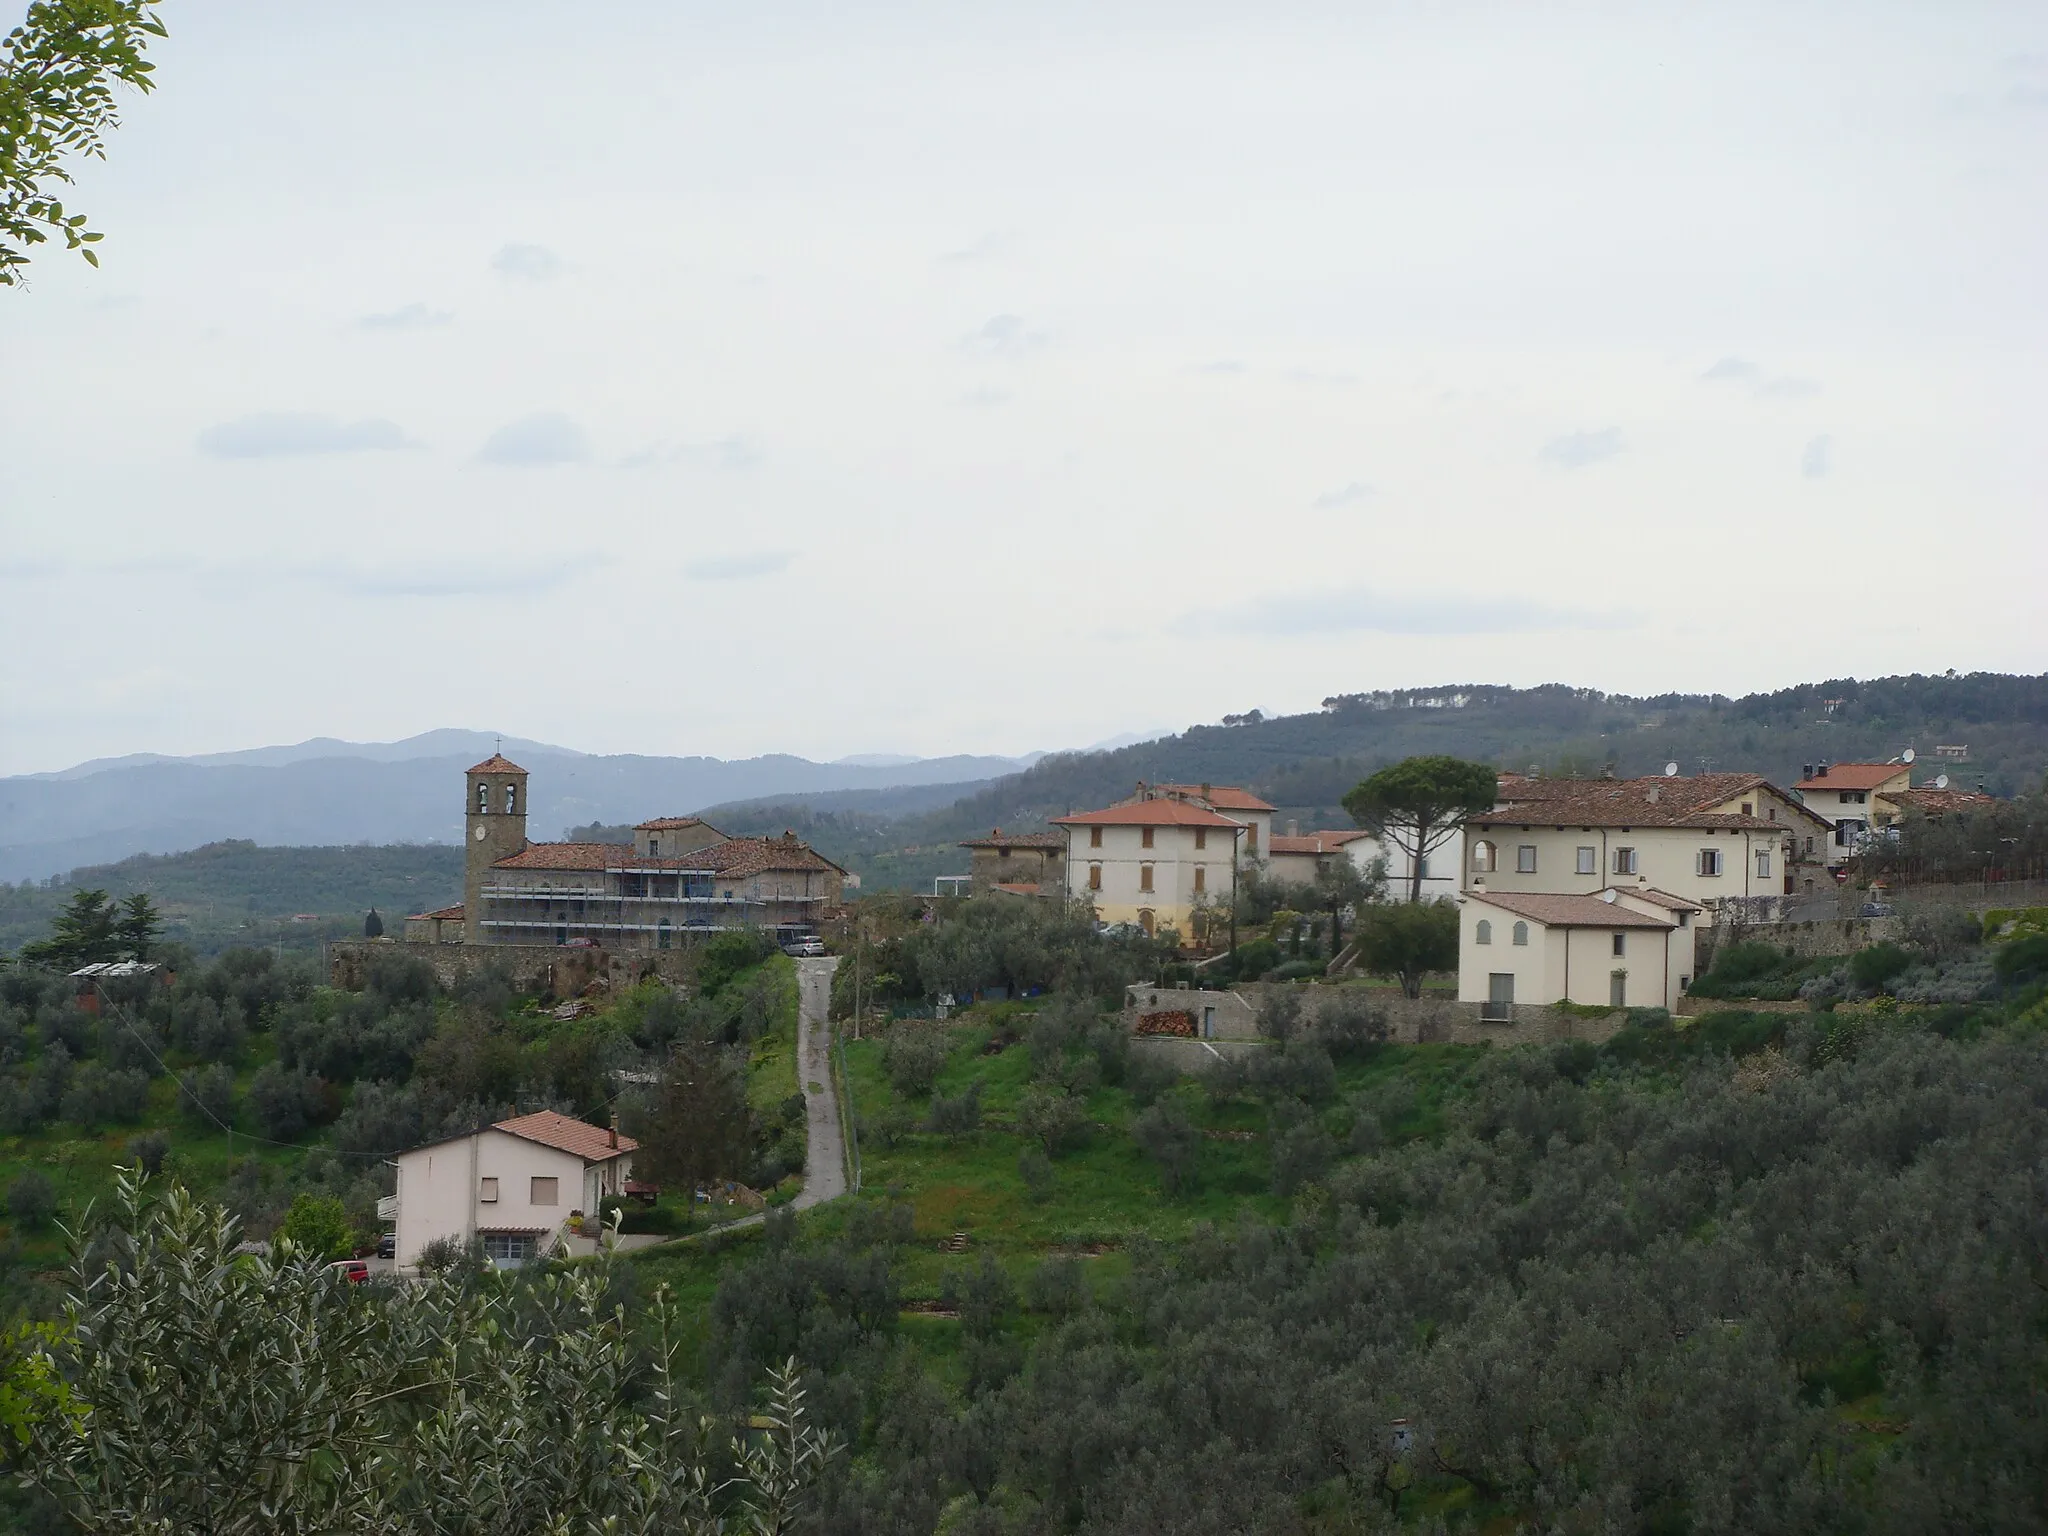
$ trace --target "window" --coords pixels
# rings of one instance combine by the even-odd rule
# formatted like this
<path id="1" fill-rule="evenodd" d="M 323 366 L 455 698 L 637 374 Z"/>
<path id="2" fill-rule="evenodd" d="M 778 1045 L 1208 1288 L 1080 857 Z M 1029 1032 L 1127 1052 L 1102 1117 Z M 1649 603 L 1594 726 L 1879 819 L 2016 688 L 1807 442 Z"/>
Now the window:
<path id="1" fill-rule="evenodd" d="M 1700 849 L 1697 858 L 1696 872 L 1700 877 L 1718 877 L 1722 872 L 1722 856 L 1720 850 L 1711 848 Z"/>
<path id="2" fill-rule="evenodd" d="M 1194 845 L 1197 851 L 1206 849 L 1207 828 L 1197 827 L 1194 833 Z"/>
<path id="3" fill-rule="evenodd" d="M 663 950 L 672 948 L 672 926 L 669 918 L 663 916 L 657 926 L 657 948 Z"/>
<path id="4" fill-rule="evenodd" d="M 497 1177 L 485 1177 L 480 1180 L 479 1202 L 484 1203 L 496 1203 L 500 1197 L 498 1189 L 499 1181 Z"/>
<path id="5" fill-rule="evenodd" d="M 1611 952 L 1614 957 L 1621 957 L 1625 955 L 1625 934 L 1617 932 L 1612 935 L 1611 944 Z"/>
<path id="6" fill-rule="evenodd" d="M 1090 829 L 1090 847 L 1099 848 L 1103 845 L 1103 829 L 1099 826 L 1094 826 Z"/>
<path id="7" fill-rule="evenodd" d="M 1761 879 L 1768 879 L 1771 874 L 1771 855 L 1768 849 L 1757 849 L 1755 853 L 1756 876 Z"/>
<path id="8" fill-rule="evenodd" d="M 1481 919 L 1477 922 L 1475 930 L 1475 943 L 1479 945 L 1490 945 L 1492 941 L 1492 932 L 1490 920 Z"/>
<path id="9" fill-rule="evenodd" d="M 661 855 L 660 840 L 658 836 L 651 836 L 649 840 L 649 847 L 648 852 L 650 857 L 657 858 Z"/>
<path id="10" fill-rule="evenodd" d="M 1512 973 L 1489 973 L 1489 997 L 1481 1009 L 1481 1020 L 1505 1021 L 1511 1018 L 1514 995 L 1514 977 Z"/>
<path id="11" fill-rule="evenodd" d="M 1753 802 L 1742 802 L 1740 806 L 1740 814 L 1746 817 L 1754 815 Z"/>
<path id="12" fill-rule="evenodd" d="M 1154 891 L 1154 866 L 1150 864 L 1143 864 L 1140 869 L 1140 890 L 1147 893 Z"/>
<path id="13" fill-rule="evenodd" d="M 1597 874 L 1597 849 L 1592 846 L 1581 846 L 1576 849 L 1576 873 L 1581 876 Z"/>
<path id="14" fill-rule="evenodd" d="M 1098 864 L 1089 864 L 1087 888 L 1092 891 L 1100 891 L 1102 887 L 1102 866 Z"/>
<path id="15" fill-rule="evenodd" d="M 1155 847 L 1155 828 L 1146 825 L 1141 832 L 1141 846 L 1148 849 Z"/>
<path id="16" fill-rule="evenodd" d="M 1474 843 L 1472 850 L 1471 867 L 1476 872 L 1491 872 L 1494 867 L 1495 848 L 1491 842 L 1483 839 Z"/>
<path id="17" fill-rule="evenodd" d="M 1777 809 L 1774 805 L 1766 808 L 1766 819 L 1773 822 L 1777 821 Z"/>
<path id="18" fill-rule="evenodd" d="M 477 786 L 477 814 L 487 814 L 489 809 L 488 794 L 488 785 L 480 782 Z"/>
<path id="19" fill-rule="evenodd" d="M 1155 934 L 1156 917 L 1154 912 L 1150 909 L 1140 909 L 1138 916 L 1139 925 L 1142 931 L 1149 937 Z"/>
<path id="20" fill-rule="evenodd" d="M 1202 893 L 1206 891 L 1206 866 L 1196 866 L 1193 873 L 1193 890 L 1197 893 Z"/>
<path id="21" fill-rule="evenodd" d="M 530 1204 L 537 1207 L 551 1207 L 559 1204 L 559 1180 L 553 1176 L 533 1176 L 530 1181 Z"/>
<path id="22" fill-rule="evenodd" d="M 1624 875 L 1633 875 L 1637 873 L 1637 853 L 1633 847 L 1621 847 L 1614 850 L 1614 873 Z"/>
<path id="23" fill-rule="evenodd" d="M 1519 845 L 1517 852 L 1517 873 L 1532 874 L 1537 872 L 1537 849 L 1535 845 Z"/>
<path id="24" fill-rule="evenodd" d="M 1518 921 L 1513 925 L 1512 934 L 1513 945 L 1526 947 L 1529 942 L 1529 928 L 1527 922 Z"/>
<path id="25" fill-rule="evenodd" d="M 479 1235 L 484 1257 L 499 1266 L 506 1267 L 527 1264 L 534 1256 L 535 1241 L 532 1234 L 495 1232 Z"/>
<path id="26" fill-rule="evenodd" d="M 1804 852 L 1807 857 L 1813 856 L 1815 852 L 1815 836 L 1809 835 L 1805 837 Z"/>

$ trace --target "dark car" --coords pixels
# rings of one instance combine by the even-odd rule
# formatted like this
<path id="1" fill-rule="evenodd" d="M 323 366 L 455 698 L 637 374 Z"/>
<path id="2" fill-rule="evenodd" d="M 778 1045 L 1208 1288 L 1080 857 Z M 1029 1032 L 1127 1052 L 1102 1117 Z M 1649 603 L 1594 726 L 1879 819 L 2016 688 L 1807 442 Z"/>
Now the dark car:
<path id="1" fill-rule="evenodd" d="M 395 1232 L 386 1232 L 380 1237 L 376 1246 L 376 1256 L 381 1259 L 395 1259 Z"/>

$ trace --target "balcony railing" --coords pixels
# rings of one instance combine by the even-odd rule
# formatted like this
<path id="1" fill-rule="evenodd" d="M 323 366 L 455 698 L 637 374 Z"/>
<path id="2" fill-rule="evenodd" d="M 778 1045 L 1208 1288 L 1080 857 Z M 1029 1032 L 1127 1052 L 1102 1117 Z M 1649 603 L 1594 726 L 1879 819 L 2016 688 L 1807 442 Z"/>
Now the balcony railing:
<path id="1" fill-rule="evenodd" d="M 376 1208 L 377 1219 L 381 1222 L 396 1222 L 399 1215 L 400 1202 L 396 1195 L 382 1197 L 378 1200 Z"/>

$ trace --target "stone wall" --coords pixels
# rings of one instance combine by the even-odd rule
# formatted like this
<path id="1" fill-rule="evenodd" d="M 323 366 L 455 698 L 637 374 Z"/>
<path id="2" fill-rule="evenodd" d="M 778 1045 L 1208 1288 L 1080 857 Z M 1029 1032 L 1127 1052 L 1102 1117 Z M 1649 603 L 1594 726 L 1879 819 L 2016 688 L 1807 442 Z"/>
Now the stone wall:
<path id="1" fill-rule="evenodd" d="M 1204 1044 L 1215 1045 L 1225 1054 L 1261 1043 L 1257 1025 L 1258 1008 L 1266 995 L 1283 987 L 1302 1000 L 1304 1020 L 1312 1020 L 1332 999 L 1363 1000 L 1386 1020 L 1390 1039 L 1396 1043 L 1541 1044 L 1578 1040 L 1604 1042 L 1626 1023 L 1628 1010 L 1618 1009 L 1592 1014 L 1560 1006 L 1513 1004 L 1509 1021 L 1482 1021 L 1479 1004 L 1432 995 L 1410 1000 L 1396 992 L 1321 984 L 1251 984 L 1227 990 L 1207 990 L 1136 986 L 1128 988 L 1125 1024 L 1135 1030 L 1142 1014 L 1186 1010 L 1199 1022 L 1205 1007 L 1216 1009 L 1213 1032 L 1207 1041 L 1142 1036 L 1137 1043 L 1193 1071 L 1218 1059 Z"/>
<path id="2" fill-rule="evenodd" d="M 333 941 L 325 949 L 330 985 L 356 991 L 364 985 L 371 962 L 379 955 L 401 956 L 426 963 L 444 988 L 451 988 L 467 976 L 490 970 L 504 970 L 516 990 L 569 998 L 595 991 L 624 991 L 650 975 L 672 983 L 687 983 L 695 973 L 693 950 L 613 952 L 604 949 L 547 945 L 483 945 L 407 943 L 382 939 Z"/>
<path id="3" fill-rule="evenodd" d="M 1719 947 L 1737 942 L 1755 941 L 1770 944 L 1801 958 L 1847 955 L 1869 946 L 1902 938 L 1905 919 L 1899 916 L 1872 918 L 1847 918 L 1804 921 L 1716 925 L 1695 929 L 1695 975 L 1703 975 L 1711 967 L 1713 955 Z"/>

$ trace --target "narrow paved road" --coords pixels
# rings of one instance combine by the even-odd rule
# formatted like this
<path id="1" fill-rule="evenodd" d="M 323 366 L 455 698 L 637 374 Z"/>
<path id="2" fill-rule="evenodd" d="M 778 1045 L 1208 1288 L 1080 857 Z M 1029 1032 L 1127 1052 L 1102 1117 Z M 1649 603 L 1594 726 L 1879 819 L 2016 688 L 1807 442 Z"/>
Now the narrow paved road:
<path id="1" fill-rule="evenodd" d="M 838 958 L 798 958 L 799 1007 L 797 1065 L 808 1113 L 808 1144 L 804 1187 L 791 1204 L 800 1210 L 844 1195 L 847 1190 L 847 1159 L 840 1107 L 833 1085 L 829 1007 L 831 983 Z"/>

